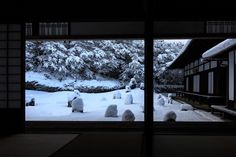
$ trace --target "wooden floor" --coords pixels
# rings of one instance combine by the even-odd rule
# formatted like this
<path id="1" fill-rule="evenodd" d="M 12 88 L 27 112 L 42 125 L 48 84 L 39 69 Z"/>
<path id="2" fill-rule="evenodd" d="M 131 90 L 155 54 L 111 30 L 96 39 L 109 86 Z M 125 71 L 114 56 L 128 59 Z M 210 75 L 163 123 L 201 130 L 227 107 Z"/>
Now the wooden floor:
<path id="1" fill-rule="evenodd" d="M 164 135 L 156 134 L 152 135 L 153 143 L 148 146 L 152 152 L 144 152 L 145 144 L 145 135 L 141 132 L 85 132 L 87 133 L 75 134 L 19 134 L 0 138 L 0 157 L 76 157 L 74 156 L 83 157 L 236 157 L 236 136 L 226 136 L 182 135 Z"/>

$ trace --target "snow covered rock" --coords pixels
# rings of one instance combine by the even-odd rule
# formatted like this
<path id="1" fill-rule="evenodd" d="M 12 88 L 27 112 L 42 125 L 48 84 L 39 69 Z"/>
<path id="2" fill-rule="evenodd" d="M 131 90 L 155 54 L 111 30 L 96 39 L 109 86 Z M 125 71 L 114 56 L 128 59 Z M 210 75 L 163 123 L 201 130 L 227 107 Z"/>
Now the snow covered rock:
<path id="1" fill-rule="evenodd" d="M 105 113 L 105 117 L 117 117 L 118 115 L 117 105 L 110 105 L 109 107 L 108 105 L 106 112 Z"/>
<path id="2" fill-rule="evenodd" d="M 173 94 L 172 93 L 168 93 L 168 105 L 169 103 L 172 104 L 173 102 L 173 98 L 172 100 Z"/>
<path id="3" fill-rule="evenodd" d="M 74 93 L 80 96 L 80 94 L 79 90 L 74 90 Z"/>
<path id="4" fill-rule="evenodd" d="M 31 98 L 30 101 L 26 102 L 26 106 L 35 106 L 35 98 Z"/>
<path id="5" fill-rule="evenodd" d="M 131 89 L 135 89 L 137 84 L 136 80 L 134 79 L 136 78 L 131 78 L 130 83 L 129 81 L 129 85 Z"/>
<path id="6" fill-rule="evenodd" d="M 164 116 L 163 121 L 171 122 L 175 122 L 177 117 L 176 113 L 174 111 L 171 111 L 167 112 Z"/>
<path id="7" fill-rule="evenodd" d="M 164 98 L 161 97 L 161 98 L 157 100 L 157 105 L 162 106 L 166 105 L 165 104 L 165 102 Z"/>
<path id="8" fill-rule="evenodd" d="M 66 107 L 72 107 L 72 101 L 79 97 L 80 95 L 78 90 L 74 90 L 74 92 L 69 95 L 68 96 L 68 106 Z"/>
<path id="9" fill-rule="evenodd" d="M 124 88 L 126 89 L 126 93 L 131 91 L 130 85 L 129 87 L 128 85 Z"/>
<path id="10" fill-rule="evenodd" d="M 193 107 L 191 105 L 187 104 L 181 104 L 180 110 L 183 111 L 188 111 L 191 110 L 189 111 L 193 110 Z"/>
<path id="11" fill-rule="evenodd" d="M 122 121 L 134 121 L 135 119 L 135 117 L 132 111 L 128 109 L 126 110 L 125 111 L 122 115 Z"/>
<path id="12" fill-rule="evenodd" d="M 125 99 L 125 103 L 126 105 L 129 104 L 133 104 L 133 96 L 131 94 L 127 94 Z"/>
<path id="13" fill-rule="evenodd" d="M 140 85 L 140 89 L 143 90 L 144 90 L 144 83 L 141 83 Z"/>
<path id="14" fill-rule="evenodd" d="M 113 95 L 113 99 L 121 99 L 121 93 L 118 91 L 116 91 Z"/>
<path id="15" fill-rule="evenodd" d="M 76 98 L 76 99 L 72 101 L 72 112 L 83 112 L 84 104 L 82 98 L 78 98 L 80 97 Z"/>
<path id="16" fill-rule="evenodd" d="M 160 99 L 162 96 L 159 94 L 157 94 L 157 99 Z"/>

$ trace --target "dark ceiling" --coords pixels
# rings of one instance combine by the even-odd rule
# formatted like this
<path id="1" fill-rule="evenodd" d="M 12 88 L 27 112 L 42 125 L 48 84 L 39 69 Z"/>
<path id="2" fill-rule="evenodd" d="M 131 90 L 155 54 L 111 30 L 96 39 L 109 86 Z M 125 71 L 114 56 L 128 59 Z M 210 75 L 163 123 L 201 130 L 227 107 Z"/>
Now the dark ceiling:
<path id="1" fill-rule="evenodd" d="M 18 19 L 24 18 L 29 19 L 49 19 L 90 20 L 144 20 L 147 9 L 147 4 L 149 4 L 149 10 L 153 10 L 151 18 L 152 17 L 157 20 L 161 19 L 162 20 L 182 20 L 186 19 L 190 20 L 203 19 L 230 19 L 235 18 L 235 5 L 229 0 L 220 1 L 212 0 L 144 0 L 63 0 L 26 0 L 22 1 L 18 0 L 5 0 L 6 3 L 1 2 L 0 17 L 6 17 L 6 16 Z"/>

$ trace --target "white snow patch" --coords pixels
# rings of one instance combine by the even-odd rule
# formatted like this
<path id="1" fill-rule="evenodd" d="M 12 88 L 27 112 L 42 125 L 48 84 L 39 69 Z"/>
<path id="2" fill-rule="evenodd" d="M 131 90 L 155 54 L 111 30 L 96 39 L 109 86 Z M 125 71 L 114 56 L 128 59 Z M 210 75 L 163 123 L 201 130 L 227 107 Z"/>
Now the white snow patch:
<path id="1" fill-rule="evenodd" d="M 26 112 L 26 121 L 122 121 L 122 114 L 125 110 L 129 109 L 134 113 L 135 117 L 135 121 L 144 121 L 144 114 L 142 108 L 140 107 L 144 102 L 144 91 L 137 88 L 130 92 L 133 97 L 133 104 L 129 105 L 124 105 L 125 97 L 123 97 L 120 99 L 113 99 L 114 91 L 110 92 L 102 93 L 80 93 L 80 96 L 83 100 L 84 104 L 83 113 L 72 112 L 71 108 L 67 108 L 67 96 L 74 91 L 63 91 L 51 93 L 39 91 L 30 90 L 26 90 L 26 96 L 30 95 L 35 97 L 36 99 L 37 106 L 29 106 L 25 108 Z M 117 118 L 111 117 L 104 117 L 105 112 L 107 107 L 112 104 L 117 104 L 118 114 Z M 125 89 L 121 89 L 123 90 L 118 90 L 122 95 L 126 95 Z M 105 98 L 107 101 L 100 101 Z"/>
<path id="2" fill-rule="evenodd" d="M 102 80 L 101 78 L 98 80 L 79 80 L 75 81 L 74 79 L 70 78 L 69 78 L 65 80 L 61 81 L 54 79 L 49 79 L 44 76 L 45 73 L 41 73 L 35 72 L 29 71 L 31 72 L 26 72 L 25 76 L 26 78 L 26 82 L 28 82 L 37 81 L 39 84 L 44 85 L 50 87 L 55 87 L 64 88 L 66 85 L 73 84 L 74 87 L 104 87 L 111 88 L 115 87 L 120 86 L 120 82 L 119 81 L 110 79 L 111 80 Z"/>

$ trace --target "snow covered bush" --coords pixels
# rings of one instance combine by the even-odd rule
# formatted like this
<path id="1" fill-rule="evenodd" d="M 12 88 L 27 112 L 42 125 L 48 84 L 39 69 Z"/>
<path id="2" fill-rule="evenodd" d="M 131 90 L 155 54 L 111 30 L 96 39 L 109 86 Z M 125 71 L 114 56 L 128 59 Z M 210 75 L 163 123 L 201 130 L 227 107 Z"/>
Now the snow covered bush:
<path id="1" fill-rule="evenodd" d="M 173 74 L 173 71 L 171 70 L 167 70 L 166 68 L 178 55 L 181 51 L 184 45 L 182 42 L 167 42 L 164 40 L 154 40 L 154 48 L 153 63 L 154 67 L 153 68 L 155 81 L 159 84 L 166 84 L 164 83 L 171 84 L 171 83 L 176 84 L 178 82 L 180 77 L 180 82 L 182 82 L 183 78 L 182 74 L 179 78 L 178 70 Z M 168 71 L 167 73 L 164 71 Z M 176 83 L 172 83 L 175 82 L 177 82 Z M 171 71 L 172 71 L 172 72 L 168 72 Z"/>
<path id="2" fill-rule="evenodd" d="M 135 116 L 131 110 L 128 109 L 126 110 L 125 111 L 122 115 L 122 121 L 134 121 L 135 120 Z"/>
<path id="3" fill-rule="evenodd" d="M 135 89 L 137 84 L 136 80 L 134 79 L 136 78 L 131 78 L 130 83 L 129 81 L 129 85 L 131 89 Z"/>
<path id="4" fill-rule="evenodd" d="M 167 112 L 164 116 L 163 121 L 170 122 L 175 122 L 177 117 L 176 113 L 174 111 L 171 111 Z"/>
<path id="5" fill-rule="evenodd" d="M 81 112 L 82 113 L 83 112 L 84 104 L 82 98 L 78 98 L 80 97 L 76 98 L 76 99 L 72 101 L 72 112 Z"/>
<path id="6" fill-rule="evenodd" d="M 79 40 L 75 41 L 26 41 L 26 71 L 42 72 L 46 72 L 50 75 L 60 80 L 64 80 L 69 77 L 76 79 L 96 79 L 96 76 L 99 75 L 105 76 L 109 78 L 118 79 L 124 83 L 128 81 L 133 77 L 139 82 L 143 80 L 144 76 L 144 44 L 143 40 Z"/>
<path id="7" fill-rule="evenodd" d="M 143 90 L 144 90 L 144 83 L 140 83 L 140 89 Z"/>
<path id="8" fill-rule="evenodd" d="M 163 97 L 159 98 L 161 99 L 158 99 L 156 103 L 158 104 L 156 105 L 163 106 L 165 105 L 165 101 Z"/>
<path id="9" fill-rule="evenodd" d="M 117 117 L 118 115 L 117 105 L 111 105 L 109 106 L 108 106 L 105 113 L 105 117 Z"/>
<path id="10" fill-rule="evenodd" d="M 180 109 L 182 111 L 189 111 L 193 110 L 193 107 L 191 105 L 187 104 L 181 104 Z"/>
<path id="11" fill-rule="evenodd" d="M 72 107 L 72 101 L 79 97 L 80 95 L 79 91 L 78 90 L 74 90 L 74 92 L 68 95 L 68 107 Z"/>
<path id="12" fill-rule="evenodd" d="M 113 99 L 121 99 L 121 93 L 118 91 L 116 91 L 113 95 Z"/>
<path id="13" fill-rule="evenodd" d="M 131 89 L 129 85 L 126 85 L 125 90 L 126 88 L 126 93 L 131 91 Z"/>
<path id="14" fill-rule="evenodd" d="M 173 94 L 172 93 L 168 93 L 168 105 L 169 103 L 172 104 L 173 100 L 173 98 L 172 100 Z"/>
<path id="15" fill-rule="evenodd" d="M 131 94 L 127 94 L 125 99 L 125 103 L 126 105 L 129 104 L 133 104 L 133 96 Z"/>

